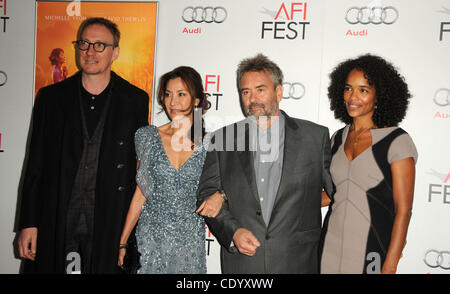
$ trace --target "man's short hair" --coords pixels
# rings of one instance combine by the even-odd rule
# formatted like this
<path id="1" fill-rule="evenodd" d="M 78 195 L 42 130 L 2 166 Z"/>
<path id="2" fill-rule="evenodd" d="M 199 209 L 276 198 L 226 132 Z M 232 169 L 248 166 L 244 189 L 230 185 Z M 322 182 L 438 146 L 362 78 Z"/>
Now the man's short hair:
<path id="1" fill-rule="evenodd" d="M 114 41 L 114 45 L 115 47 L 119 46 L 120 36 L 120 32 L 116 24 L 105 18 L 99 17 L 92 17 L 84 20 L 80 25 L 77 35 L 77 40 L 81 40 L 81 37 L 84 31 L 88 26 L 96 24 L 102 25 L 106 27 L 111 33 L 113 35 Z"/>
<path id="2" fill-rule="evenodd" d="M 240 92 L 240 85 L 243 75 L 247 72 L 259 72 L 264 71 L 268 73 L 272 81 L 275 89 L 278 85 L 282 85 L 283 81 L 283 74 L 281 70 L 277 64 L 272 61 L 266 56 L 260 53 L 255 56 L 256 57 L 247 58 L 241 61 L 236 72 L 237 76 L 237 86 L 239 94 Z"/>

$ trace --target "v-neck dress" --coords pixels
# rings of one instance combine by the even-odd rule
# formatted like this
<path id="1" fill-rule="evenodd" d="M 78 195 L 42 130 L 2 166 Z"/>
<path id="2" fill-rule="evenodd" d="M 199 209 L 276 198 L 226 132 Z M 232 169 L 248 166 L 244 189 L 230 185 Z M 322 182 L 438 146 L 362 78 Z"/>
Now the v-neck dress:
<path id="1" fill-rule="evenodd" d="M 336 190 L 327 215 L 325 219 L 323 232 L 325 234 L 321 259 L 321 273 L 347 273 L 351 274 L 376 273 L 380 271 L 385 259 L 390 241 L 394 218 L 394 205 L 393 201 L 391 164 L 396 161 L 411 157 L 416 161 L 418 156 L 415 146 L 410 136 L 403 129 L 396 127 L 381 128 L 371 130 L 372 145 L 351 161 L 347 157 L 344 150 L 344 146 L 349 130 L 349 125 L 332 135 L 332 158 L 330 170 Z"/>
<path id="2" fill-rule="evenodd" d="M 137 183 L 147 200 L 143 206 L 136 230 L 136 235 L 138 250 L 141 254 L 141 267 L 137 273 L 146 274 L 158 273 L 165 274 L 199 274 L 206 273 L 205 232 L 205 224 L 203 218 L 195 213 L 196 207 L 196 193 L 206 154 L 209 135 L 205 136 L 203 145 L 195 150 L 183 165 L 176 170 L 170 163 L 156 126 L 151 125 L 139 129 L 136 133 L 135 138 L 136 151 L 139 161 L 139 166 L 136 178 Z"/>

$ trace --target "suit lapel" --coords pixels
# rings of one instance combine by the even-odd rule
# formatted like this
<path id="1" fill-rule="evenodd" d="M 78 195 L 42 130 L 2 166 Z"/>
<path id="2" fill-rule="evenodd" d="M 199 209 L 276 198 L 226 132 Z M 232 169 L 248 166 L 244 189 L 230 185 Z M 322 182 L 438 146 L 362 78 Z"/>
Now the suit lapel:
<path id="1" fill-rule="evenodd" d="M 72 134 L 71 138 L 79 144 L 79 140 L 83 138 L 82 128 L 83 124 L 82 124 L 80 99 L 81 75 L 79 71 L 73 78 L 73 80 L 70 84 L 69 88 L 64 94 L 70 96 L 63 100 L 69 102 L 64 104 L 67 108 L 66 112 L 68 121 L 68 125 Z"/>
<path id="2" fill-rule="evenodd" d="M 79 72 L 61 83 L 66 83 L 65 87 L 60 91 L 61 98 L 58 102 L 62 103 L 63 115 L 61 122 L 63 130 L 61 134 L 62 138 L 61 167 L 61 190 L 62 200 L 65 206 L 67 205 L 71 195 L 74 181 L 76 176 L 83 151 L 83 144 L 82 121 L 80 107 L 79 91 L 81 74 Z"/>
<path id="3" fill-rule="evenodd" d="M 110 91 L 110 95 L 109 108 L 106 113 L 105 122 L 102 139 L 102 146 L 108 146 L 108 143 L 112 143 L 115 134 L 120 136 L 119 130 L 122 130 L 118 124 L 124 121 L 121 118 L 122 108 L 117 105 L 121 103 L 121 99 L 122 90 L 120 86 L 118 86 L 119 80 L 118 76 L 111 70 L 111 75 L 112 83 Z M 99 157 L 102 158 L 102 156 Z"/>
<path id="4" fill-rule="evenodd" d="M 259 204 L 258 190 L 257 190 L 255 174 L 254 167 L 254 162 L 252 154 L 250 150 L 250 146 L 249 142 L 250 140 L 249 129 L 248 124 L 245 124 L 245 151 L 237 151 L 238 156 L 246 179 L 253 196 Z M 235 150 L 239 150 L 236 142 L 239 140 L 235 136 L 235 146 Z M 237 137 L 237 133 L 235 129 L 235 135 Z M 239 127 L 238 125 L 235 126 Z"/>
<path id="5" fill-rule="evenodd" d="M 289 178 L 291 174 L 296 168 L 297 158 L 301 152 L 302 145 L 301 141 L 302 141 L 301 137 L 298 133 L 298 126 L 286 113 L 282 112 L 285 118 L 285 136 L 284 145 L 282 173 L 280 181 L 272 211 L 275 211 L 276 207 L 285 193 L 284 189 Z"/>

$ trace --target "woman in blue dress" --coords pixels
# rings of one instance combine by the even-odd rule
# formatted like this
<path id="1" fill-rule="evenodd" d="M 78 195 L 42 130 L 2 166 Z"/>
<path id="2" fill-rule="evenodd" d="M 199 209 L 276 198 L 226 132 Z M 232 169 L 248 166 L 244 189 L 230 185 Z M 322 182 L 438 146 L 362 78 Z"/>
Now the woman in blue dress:
<path id="1" fill-rule="evenodd" d="M 206 274 L 205 225 L 202 215 L 215 218 L 222 205 L 223 199 L 220 193 L 212 194 L 201 206 L 200 210 L 196 211 L 196 192 L 206 154 L 209 136 L 205 134 L 202 115 L 210 106 L 204 91 L 201 77 L 193 68 L 181 66 L 163 75 L 159 80 L 158 101 L 171 122 L 159 127 L 151 125 L 141 128 L 136 132 L 135 139 L 136 151 L 139 163 L 136 179 L 138 185 L 132 200 L 121 237 L 118 265 L 122 267 L 126 249 L 127 240 L 136 225 L 136 237 L 138 250 L 141 254 L 140 261 L 141 267 L 137 273 L 148 274 L 152 273 L 169 274 Z"/>

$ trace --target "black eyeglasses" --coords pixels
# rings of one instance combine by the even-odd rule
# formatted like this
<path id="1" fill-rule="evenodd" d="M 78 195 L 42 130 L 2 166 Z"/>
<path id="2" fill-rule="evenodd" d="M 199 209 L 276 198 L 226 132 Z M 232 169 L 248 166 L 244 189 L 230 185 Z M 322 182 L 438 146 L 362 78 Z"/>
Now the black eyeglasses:
<path id="1" fill-rule="evenodd" d="M 99 42 L 91 43 L 87 41 L 83 40 L 78 40 L 72 42 L 76 48 L 83 51 L 87 51 L 92 44 L 94 51 L 99 52 L 103 52 L 108 46 L 115 47 L 115 45 L 113 44 L 108 44 L 103 42 Z"/>

